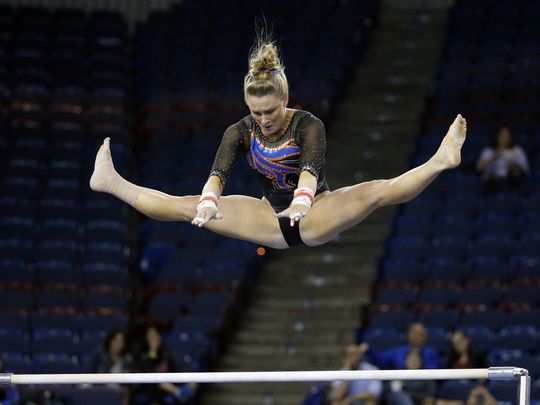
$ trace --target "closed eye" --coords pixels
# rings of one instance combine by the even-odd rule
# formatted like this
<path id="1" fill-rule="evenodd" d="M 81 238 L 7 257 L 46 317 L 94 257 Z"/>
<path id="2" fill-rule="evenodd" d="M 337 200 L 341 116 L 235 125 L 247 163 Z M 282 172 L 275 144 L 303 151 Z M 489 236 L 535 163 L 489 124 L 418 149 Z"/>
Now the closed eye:
<path id="1" fill-rule="evenodd" d="M 259 116 L 263 113 L 267 115 L 269 115 L 276 111 L 277 107 L 274 107 L 274 108 L 267 110 L 263 111 L 262 113 L 259 111 L 252 111 L 252 114 L 258 116 Z"/>

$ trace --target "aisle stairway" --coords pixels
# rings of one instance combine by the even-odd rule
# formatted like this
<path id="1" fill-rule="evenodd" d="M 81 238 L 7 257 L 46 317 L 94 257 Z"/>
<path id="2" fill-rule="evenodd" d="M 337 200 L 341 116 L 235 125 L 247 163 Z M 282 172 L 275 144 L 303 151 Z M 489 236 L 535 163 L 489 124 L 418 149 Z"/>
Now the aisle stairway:
<path id="1" fill-rule="evenodd" d="M 373 214 L 359 226 L 342 234 L 336 241 L 317 248 L 302 247 L 274 253 L 259 282 L 252 304 L 241 321 L 239 328 L 219 366 L 219 370 L 314 370 L 340 368 L 340 352 L 353 338 L 353 328 L 358 325 L 359 306 L 369 300 L 369 290 L 381 244 L 386 234 L 392 209 L 384 209 Z M 446 10 L 433 10 L 428 13 L 411 10 L 396 11 L 383 7 L 378 28 L 374 33 L 364 59 L 353 76 L 348 94 L 338 109 L 334 124 L 327 128 L 329 162 L 327 170 L 330 184 L 333 189 L 356 182 L 399 175 L 407 166 L 407 156 L 418 129 L 419 119 L 445 27 Z M 206 389 L 202 402 L 206 405 L 300 404 L 310 384 L 276 383 L 272 384 L 216 385 Z"/>

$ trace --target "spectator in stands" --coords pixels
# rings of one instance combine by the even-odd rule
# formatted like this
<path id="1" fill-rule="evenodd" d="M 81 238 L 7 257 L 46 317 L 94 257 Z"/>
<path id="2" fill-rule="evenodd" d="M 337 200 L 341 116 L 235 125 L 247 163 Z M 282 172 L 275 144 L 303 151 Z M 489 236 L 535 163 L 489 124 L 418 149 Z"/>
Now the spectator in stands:
<path id="1" fill-rule="evenodd" d="M 121 329 L 114 329 L 109 331 L 104 341 L 103 348 L 95 352 L 91 361 L 90 372 L 95 373 L 116 373 L 130 371 L 132 366 L 133 360 L 132 355 L 127 351 L 126 336 L 125 332 Z"/>
<path id="2" fill-rule="evenodd" d="M 525 175 L 529 170 L 528 160 L 525 151 L 519 146 L 514 144 L 511 132 L 508 127 L 504 127 L 499 128 L 495 135 L 491 146 L 487 146 L 482 150 L 477 163 L 477 169 L 482 175 L 485 185 L 486 192 L 515 188 L 520 185 Z"/>
<path id="3" fill-rule="evenodd" d="M 466 405 L 496 405 L 499 403 L 493 396 L 485 386 L 479 385 L 473 388 L 472 388 L 469 394 Z"/>
<path id="4" fill-rule="evenodd" d="M 395 380 L 390 383 L 390 391 L 387 397 L 387 401 L 389 405 L 435 405 L 435 400 L 436 385 L 434 380 L 411 380 L 399 381 Z M 422 358 L 418 350 L 413 350 L 406 355 L 405 362 L 405 368 L 411 370 L 422 369 L 423 365 Z"/>
<path id="5" fill-rule="evenodd" d="M 164 373 L 169 372 L 176 372 L 180 371 L 173 355 L 163 343 L 161 335 L 157 328 L 153 326 L 148 326 L 144 332 L 144 340 L 141 351 L 136 355 L 135 368 L 140 372 Z M 195 384 L 188 384 L 180 386 L 169 383 L 163 383 L 159 384 L 142 384 L 134 388 L 134 403 L 138 405 L 169 404 L 183 403 L 190 399 L 194 395 L 197 385 Z"/>
<path id="6" fill-rule="evenodd" d="M 440 361 L 437 351 L 433 348 L 426 345 L 428 336 L 428 332 L 424 325 L 420 323 L 412 323 L 408 329 L 408 344 L 400 346 L 384 351 L 380 351 L 370 348 L 368 353 L 369 357 L 375 365 L 381 368 L 386 368 L 405 369 L 407 356 L 411 352 L 417 352 L 422 360 L 423 368 L 432 369 L 440 368 Z"/>
<path id="7" fill-rule="evenodd" d="M 377 380 L 356 380 L 354 381 L 337 381 L 333 382 L 330 393 L 331 405 L 376 405 L 381 394 L 382 390 L 382 382 Z M 343 370 L 376 370 L 377 368 L 364 359 L 364 355 L 367 348 L 362 345 L 355 345 L 353 344 L 346 347 L 343 359 Z"/>
<path id="8" fill-rule="evenodd" d="M 19 403 L 20 397 L 17 389 L 15 385 L 0 385 L 0 405 L 15 405 Z M 7 372 L 4 361 L 4 360 L 0 355 L 0 373 L 4 373 Z"/>
<path id="9" fill-rule="evenodd" d="M 406 202 L 416 197 L 443 171 L 458 166 L 461 160 L 461 148 L 465 140 L 467 126 L 464 117 L 458 115 L 432 158 L 422 165 L 393 179 L 379 180 L 354 185 L 330 192 L 325 177 L 326 142 L 324 124 L 309 112 L 287 108 L 289 89 L 284 67 L 279 57 L 277 48 L 273 42 L 260 35 L 249 59 L 249 70 L 244 79 L 244 97 L 251 114 L 226 129 L 212 169 L 200 196 L 188 196 L 176 197 L 130 183 L 119 175 L 114 168 L 110 152 L 110 140 L 106 138 L 96 157 L 95 169 L 90 181 L 91 188 L 96 191 L 110 193 L 149 217 L 160 220 L 187 221 L 227 236 L 281 249 L 302 243 L 312 246 L 321 245 L 333 239 L 343 231 L 356 225 L 377 208 Z M 236 195 L 220 198 L 235 162 L 241 155 L 246 155 L 249 163 L 258 172 L 263 188 L 264 199 Z"/>
<path id="10" fill-rule="evenodd" d="M 126 334 L 124 330 L 120 329 L 111 329 L 108 333 L 104 341 L 103 347 L 94 353 L 90 365 L 90 373 L 116 373 L 132 371 L 133 359 L 132 355 L 127 351 Z M 107 384 L 107 387 L 116 389 L 123 392 L 123 401 L 122 405 L 126 405 L 129 400 L 129 389 L 125 386 L 118 384 Z"/>
<path id="11" fill-rule="evenodd" d="M 485 368 L 487 365 L 485 353 L 475 351 L 472 349 L 469 337 L 461 330 L 457 330 L 452 334 L 451 341 L 451 348 L 448 357 L 447 368 Z"/>

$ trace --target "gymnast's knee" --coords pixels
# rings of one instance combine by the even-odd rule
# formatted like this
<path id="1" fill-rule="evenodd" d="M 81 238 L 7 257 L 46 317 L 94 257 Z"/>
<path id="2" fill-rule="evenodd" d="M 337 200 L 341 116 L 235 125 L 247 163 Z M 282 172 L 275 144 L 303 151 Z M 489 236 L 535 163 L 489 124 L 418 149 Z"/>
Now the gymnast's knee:
<path id="1" fill-rule="evenodd" d="M 384 207 L 394 204 L 394 199 L 392 190 L 391 185 L 391 180 L 382 179 L 384 180 L 375 180 L 365 183 L 368 188 L 366 191 L 366 197 L 368 200 L 369 204 L 373 210 Z"/>

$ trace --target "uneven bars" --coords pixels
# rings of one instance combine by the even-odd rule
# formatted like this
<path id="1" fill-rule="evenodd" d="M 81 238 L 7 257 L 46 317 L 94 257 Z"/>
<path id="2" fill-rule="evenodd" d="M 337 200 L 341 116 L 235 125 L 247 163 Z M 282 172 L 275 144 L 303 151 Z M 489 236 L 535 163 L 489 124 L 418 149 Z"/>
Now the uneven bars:
<path id="1" fill-rule="evenodd" d="M 520 375 L 514 367 L 496 367 L 481 369 L 387 370 L 364 370 L 306 371 L 277 371 L 255 372 L 208 372 L 186 373 L 103 373 L 81 374 L 0 374 L 0 384 L 28 385 L 37 384 L 122 384 L 159 383 L 243 383 L 266 382 L 315 382 L 341 380 L 431 380 L 462 379 L 511 379 Z"/>

